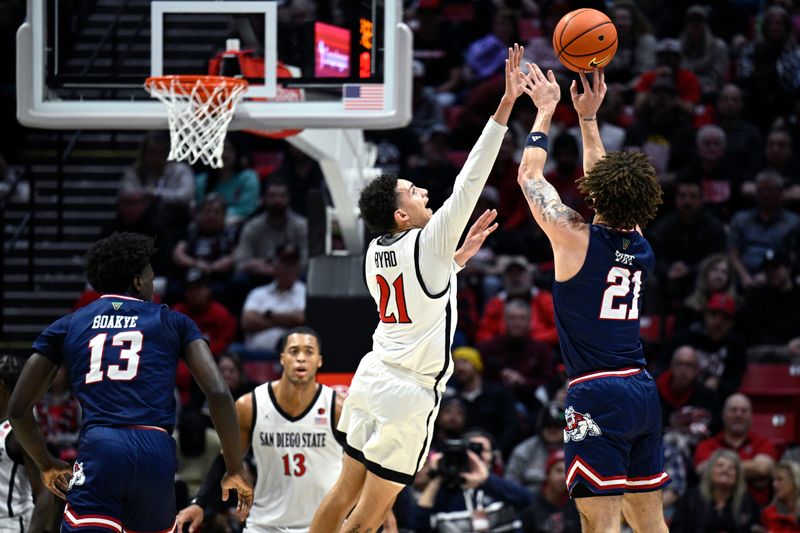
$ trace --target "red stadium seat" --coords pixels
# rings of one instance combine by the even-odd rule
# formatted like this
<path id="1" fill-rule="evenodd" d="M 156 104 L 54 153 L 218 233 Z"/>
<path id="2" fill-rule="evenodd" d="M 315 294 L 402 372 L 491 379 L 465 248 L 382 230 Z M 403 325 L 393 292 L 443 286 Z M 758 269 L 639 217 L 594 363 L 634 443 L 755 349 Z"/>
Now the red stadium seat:
<path id="1" fill-rule="evenodd" d="M 740 391 L 747 395 L 789 396 L 800 394 L 800 365 L 780 364 L 749 364 L 743 379 Z"/>
<path id="2" fill-rule="evenodd" d="M 244 361 L 242 364 L 244 373 L 250 382 L 257 385 L 279 378 L 281 374 L 279 362 L 274 361 Z"/>
<path id="3" fill-rule="evenodd" d="M 787 364 L 749 364 L 745 373 L 739 391 L 749 397 L 753 403 L 754 412 L 759 413 L 779 412 L 784 411 L 795 412 L 800 411 L 800 366 Z"/>
<path id="4" fill-rule="evenodd" d="M 659 343 L 665 338 L 669 338 L 673 335 L 676 317 L 674 315 L 669 315 L 663 316 L 655 314 L 653 315 L 645 315 L 641 317 L 640 324 L 640 337 L 644 340 L 654 343 Z"/>
<path id="5" fill-rule="evenodd" d="M 751 431 L 769 440 L 777 448 L 780 455 L 790 443 L 798 442 L 798 430 L 800 430 L 796 422 L 795 414 L 790 412 L 773 412 L 771 413 L 757 413 L 753 414 L 751 425 Z"/>
<path id="6" fill-rule="evenodd" d="M 251 154 L 253 168 L 254 168 L 262 180 L 274 172 L 280 166 L 283 161 L 283 153 L 278 151 L 256 151 Z"/>

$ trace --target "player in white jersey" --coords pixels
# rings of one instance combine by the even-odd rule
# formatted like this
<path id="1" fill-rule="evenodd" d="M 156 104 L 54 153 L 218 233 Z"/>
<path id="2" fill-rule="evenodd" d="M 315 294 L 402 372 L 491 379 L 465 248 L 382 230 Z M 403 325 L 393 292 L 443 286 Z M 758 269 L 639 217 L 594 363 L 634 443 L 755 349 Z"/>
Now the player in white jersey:
<path id="1" fill-rule="evenodd" d="M 315 510 L 338 476 L 341 469 L 343 450 L 334 427 L 341 412 L 341 397 L 332 389 L 316 382 L 317 369 L 322 365 L 319 337 L 315 331 L 306 327 L 298 327 L 288 331 L 280 357 L 284 372 L 278 381 L 265 383 L 236 401 L 242 450 L 252 449 L 257 471 L 253 507 L 246 522 L 245 533 L 306 533 Z M 203 520 L 203 508 L 210 503 L 224 471 L 224 464 L 219 459 L 208 473 L 194 503 L 180 512 L 177 521 L 177 531 L 182 531 L 182 523 L 190 523 L 189 531 L 194 532 Z"/>
<path id="2" fill-rule="evenodd" d="M 23 362 L 16 357 L 5 355 L 0 358 L 0 503 L 0 533 L 42 532 L 49 527 L 48 522 L 59 514 L 54 497 L 43 485 L 39 471 L 32 459 L 27 455 L 17 441 L 12 431 L 11 425 L 7 418 L 7 409 L 10 396 L 23 368 Z M 34 507 L 34 494 L 37 502 Z"/>
<path id="3" fill-rule="evenodd" d="M 365 280 L 378 308 L 380 321 L 373 336 L 373 348 L 361 361 L 350 389 L 338 428 L 348 436 L 342 473 L 316 513 L 310 529 L 311 533 L 343 531 L 364 533 L 378 528 L 402 488 L 410 483 L 426 457 L 441 395 L 452 370 L 450 349 L 456 322 L 456 273 L 478 249 L 487 235 L 496 228 L 494 211 L 484 213 L 471 229 L 462 249 L 455 251 L 459 240 L 476 205 L 500 148 L 514 102 L 522 92 L 519 64 L 524 49 L 515 45 L 509 48 L 505 71 L 505 92 L 495 113 L 489 120 L 454 184 L 452 194 L 435 214 L 427 207 L 427 191 L 406 180 L 391 176 L 380 176 L 364 188 L 359 199 L 360 214 L 370 229 L 383 235 L 370 243 L 365 259 Z M 352 509 L 346 524 L 342 525 L 346 514 Z"/>

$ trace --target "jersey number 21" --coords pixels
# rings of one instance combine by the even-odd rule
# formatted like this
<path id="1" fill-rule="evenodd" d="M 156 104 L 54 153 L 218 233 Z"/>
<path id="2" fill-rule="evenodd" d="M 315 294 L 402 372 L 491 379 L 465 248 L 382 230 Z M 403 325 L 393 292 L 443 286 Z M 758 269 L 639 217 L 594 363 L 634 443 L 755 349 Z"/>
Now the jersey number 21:
<path id="1" fill-rule="evenodd" d="M 607 282 L 611 284 L 607 288 L 604 292 L 599 319 L 622 320 L 637 320 L 639 317 L 639 308 L 638 301 L 640 296 L 642 280 L 641 279 L 642 272 L 637 270 L 632 273 L 629 269 L 616 266 L 611 268 L 607 276 Z M 633 284 L 633 298 L 629 308 L 628 303 L 619 303 L 615 306 L 615 298 L 621 298 L 627 296 L 631 290 L 631 284 Z"/>
<path id="2" fill-rule="evenodd" d="M 380 295 L 379 313 L 381 322 L 388 323 L 410 323 L 412 322 L 408 315 L 403 282 L 403 275 L 398 276 L 391 284 L 381 275 L 379 274 L 375 276 L 379 287 Z M 393 294 L 397 313 L 388 313 L 387 308 Z"/>

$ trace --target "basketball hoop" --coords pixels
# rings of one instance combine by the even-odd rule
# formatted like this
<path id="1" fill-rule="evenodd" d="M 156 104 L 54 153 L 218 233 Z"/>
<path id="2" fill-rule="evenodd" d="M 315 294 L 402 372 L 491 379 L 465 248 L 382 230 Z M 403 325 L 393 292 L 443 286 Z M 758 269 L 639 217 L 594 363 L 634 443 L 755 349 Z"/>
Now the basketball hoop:
<path id="1" fill-rule="evenodd" d="M 236 106 L 248 84 L 245 79 L 220 76 L 198 76 L 176 75 L 149 77 L 145 83 L 145 88 L 148 92 L 166 105 L 171 139 L 171 147 L 168 159 L 180 161 L 186 160 L 191 164 L 199 161 L 214 168 L 222 168 L 222 155 L 225 137 Z"/>

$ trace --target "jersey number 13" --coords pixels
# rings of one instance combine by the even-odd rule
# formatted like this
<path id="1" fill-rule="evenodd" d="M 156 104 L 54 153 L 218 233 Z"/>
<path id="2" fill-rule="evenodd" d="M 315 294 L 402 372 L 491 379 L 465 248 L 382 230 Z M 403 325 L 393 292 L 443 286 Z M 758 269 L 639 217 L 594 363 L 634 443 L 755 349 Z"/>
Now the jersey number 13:
<path id="1" fill-rule="evenodd" d="M 641 278 L 642 272 L 637 270 L 632 273 L 629 269 L 621 267 L 612 267 L 607 276 L 607 282 L 610 284 L 604 292 L 599 318 L 601 319 L 620 320 L 637 320 L 639 317 L 639 307 L 638 302 L 640 295 L 642 282 Z M 619 298 L 626 297 L 631 290 L 631 284 L 633 284 L 633 298 L 629 308 L 628 303 L 620 303 L 615 306 L 615 298 Z"/>
<path id="2" fill-rule="evenodd" d="M 127 364 L 109 364 L 105 373 L 105 377 L 110 380 L 125 381 L 132 380 L 138 374 L 139 354 L 142 348 L 143 334 L 139 331 L 125 331 L 115 334 L 112 338 L 111 345 L 115 347 L 120 346 L 119 361 L 126 360 Z M 104 373 L 102 369 L 102 362 L 108 333 L 103 333 L 94 336 L 88 344 L 91 349 L 89 370 L 85 377 L 85 383 L 90 384 L 100 382 L 104 379 Z"/>

